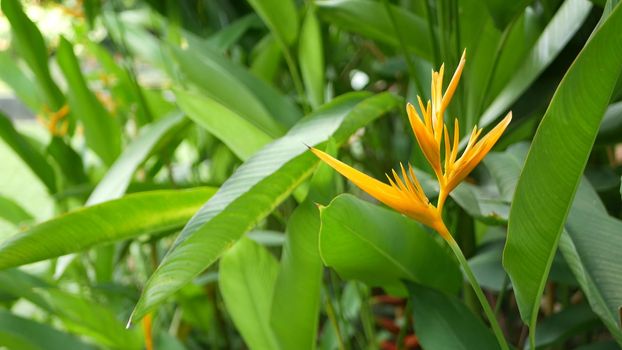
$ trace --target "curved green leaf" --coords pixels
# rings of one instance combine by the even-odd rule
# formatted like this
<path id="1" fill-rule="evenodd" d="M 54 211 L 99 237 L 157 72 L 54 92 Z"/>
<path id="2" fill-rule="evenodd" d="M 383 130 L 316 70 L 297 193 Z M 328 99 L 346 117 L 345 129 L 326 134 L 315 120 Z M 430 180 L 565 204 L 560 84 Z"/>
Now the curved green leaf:
<path id="1" fill-rule="evenodd" d="M 183 50 L 173 47 L 171 50 L 178 64 L 186 79 L 193 83 L 209 96 L 232 111 L 234 111 L 258 128 L 272 137 L 281 136 L 284 130 L 283 126 L 279 125 L 271 115 L 256 95 L 238 79 L 225 67 L 221 66 L 212 60 L 201 57 L 197 52 L 189 50 Z"/>
<path id="2" fill-rule="evenodd" d="M 278 264 L 275 258 L 263 247 L 247 238 L 242 238 L 230 249 L 224 254 L 219 265 L 219 286 L 227 309 L 236 326 L 250 349 L 279 349 L 278 344 L 270 325 L 269 318 L 274 286 L 278 271 Z"/>
<path id="3" fill-rule="evenodd" d="M 223 251 L 274 209 L 282 201 L 312 172 L 318 160 L 307 149 L 305 145 L 316 145 L 332 135 L 338 143 L 344 142 L 351 133 L 395 107 L 399 99 L 387 93 L 368 98 L 366 93 L 355 93 L 342 96 L 332 101 L 301 121 L 284 136 L 271 143 L 255 154 L 241 166 L 237 170 L 223 185 L 215 196 L 203 206 L 186 226 L 169 252 L 148 282 L 132 316 L 133 320 L 139 319 L 169 296 L 188 282 L 217 259 Z"/>
<path id="4" fill-rule="evenodd" d="M 125 148 L 123 152 L 110 168 L 104 177 L 98 184 L 89 197 L 87 201 L 87 205 L 92 205 L 121 197 L 125 193 L 135 171 L 146 159 L 153 151 L 156 146 L 166 135 L 175 131 L 187 122 L 181 113 L 177 113 L 145 126 L 141 129 L 138 136 Z"/>
<path id="5" fill-rule="evenodd" d="M 415 331 L 423 349 L 499 349 L 499 346 L 490 330 L 458 299 L 454 296 L 448 296 L 436 290 L 415 283 L 406 283 L 413 303 L 413 314 Z"/>
<path id="6" fill-rule="evenodd" d="M 394 35 L 395 31 L 387 12 L 382 2 L 367 0 L 318 0 L 316 3 L 320 17 L 333 24 L 346 30 L 358 33 L 364 36 L 398 47 L 400 44 L 398 38 Z M 426 20 L 394 5 L 390 6 L 398 28 L 408 28 L 408 35 L 404 35 L 405 44 L 415 53 L 428 61 L 432 61 L 432 46 Z"/>
<path id="7" fill-rule="evenodd" d="M 181 109 L 195 122 L 219 139 L 232 150 L 232 152 L 242 160 L 246 160 L 259 149 L 273 140 L 273 138 L 240 116 L 235 112 L 212 99 L 204 97 L 194 93 L 182 90 L 175 90 L 176 99 Z"/>
<path id="8" fill-rule="evenodd" d="M 105 164 L 111 165 L 119 154 L 121 150 L 121 125 L 107 111 L 89 88 L 82 74 L 77 58 L 74 53 L 72 44 L 64 38 L 61 38 L 58 48 L 57 55 L 57 60 L 69 86 L 69 102 L 72 114 L 78 118 L 83 123 L 86 141 L 90 148 L 101 157 Z"/>
<path id="9" fill-rule="evenodd" d="M 401 280 L 409 280 L 454 293 L 458 291 L 462 282 L 462 275 L 454 259 L 420 224 L 400 214 L 358 199 L 351 195 L 345 194 L 337 197 L 326 207 L 321 209 L 320 254 L 325 264 L 337 271 L 342 278 L 359 280 L 373 286 L 381 286 L 394 290 L 400 290 L 402 286 Z"/>
<path id="10" fill-rule="evenodd" d="M 566 229 L 560 240 L 560 249 L 584 292 L 593 310 L 602 320 L 618 343 L 622 345 L 622 330 L 618 313 L 618 309 L 622 304 L 622 281 L 620 277 L 622 266 L 622 221 L 613 217 L 609 216 L 596 191 L 584 179 L 579 187 L 565 227 Z"/>
<path id="11" fill-rule="evenodd" d="M 485 127 L 505 113 L 512 103 L 516 101 L 523 93 L 538 77 L 558 55 L 578 30 L 589 14 L 592 4 L 586 0 L 568 0 L 563 3 L 560 8 L 544 30 L 519 67 L 515 68 L 515 73 L 512 78 L 490 104 L 479 118 L 479 127 Z"/>
<path id="12" fill-rule="evenodd" d="M 0 244 L 0 269 L 5 269 L 84 250 L 97 245 L 135 237 L 145 234 L 155 234 L 180 229 L 200 207 L 216 190 L 208 187 L 185 190 L 167 190 L 137 193 L 115 200 L 70 212 L 36 226 L 26 232 L 18 234 Z"/>
<path id="13" fill-rule="evenodd" d="M 24 162 L 42 182 L 47 188 L 49 192 L 54 193 L 56 190 L 56 177 L 53 169 L 43 156 L 15 129 L 10 119 L 0 112 L 0 137 Z"/>
<path id="14" fill-rule="evenodd" d="M 293 0 L 247 0 L 271 30 L 285 45 L 291 45 L 297 40 L 299 23 L 297 11 Z"/>
<path id="15" fill-rule="evenodd" d="M 201 53 L 201 60 L 205 60 L 207 65 L 214 66 L 214 69 L 221 69 L 241 83 L 253 94 L 258 98 L 273 118 L 281 124 L 288 128 L 295 124 L 302 116 L 301 112 L 292 99 L 284 95 L 271 85 L 256 77 L 244 67 L 234 63 L 217 52 L 208 45 L 203 44 L 201 39 L 190 33 L 185 33 L 185 38 L 188 40 L 189 50 L 194 50 Z M 189 78 L 197 79 L 202 76 L 193 76 Z M 229 107 L 235 110 L 235 105 Z"/>
<path id="16" fill-rule="evenodd" d="M 72 336 L 55 329 L 47 325 L 32 321 L 28 319 L 13 315 L 6 310 L 0 310 L 0 345 L 9 349 L 34 350 L 64 350 L 69 348 L 79 350 L 93 350 L 96 348 L 87 344 Z"/>
<path id="17" fill-rule="evenodd" d="M 4 67 L 0 71 L 0 79 L 10 87 L 18 98 L 22 102 L 33 112 L 37 112 L 43 109 L 45 98 L 36 84 L 38 84 L 26 71 L 13 56 L 10 51 L 0 51 L 0 66 Z"/>
<path id="18" fill-rule="evenodd" d="M 0 4 L 2 11 L 9 21 L 14 39 L 12 43 L 31 69 L 40 86 L 46 97 L 48 106 L 53 110 L 57 110 L 61 108 L 64 102 L 64 98 L 62 93 L 52 78 L 48 63 L 48 51 L 45 45 L 44 39 L 36 25 L 27 17 L 23 10 L 21 1 L 2 1 Z"/>
<path id="19" fill-rule="evenodd" d="M 516 192 L 510 213 L 508 235 L 504 255 L 503 263 L 511 278 L 522 318 L 529 323 L 532 340 L 535 334 L 535 326 L 540 299 L 554 255 L 560 235 L 587 160 L 598 131 L 600 123 L 622 68 L 622 41 L 616 39 L 622 31 L 622 8 L 618 5 L 608 18 L 590 39 L 566 74 L 556 92 L 535 136 L 522 173 L 517 185 Z"/>

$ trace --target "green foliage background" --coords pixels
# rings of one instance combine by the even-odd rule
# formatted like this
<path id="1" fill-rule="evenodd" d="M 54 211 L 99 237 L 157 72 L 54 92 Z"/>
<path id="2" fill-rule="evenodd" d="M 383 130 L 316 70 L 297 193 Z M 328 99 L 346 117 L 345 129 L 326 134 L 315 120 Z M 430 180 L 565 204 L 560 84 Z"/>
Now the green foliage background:
<path id="1" fill-rule="evenodd" d="M 445 242 L 423 226 L 374 202 L 308 152 L 307 145 L 320 148 L 378 178 L 403 162 L 411 162 L 429 198 L 438 196 L 433 174 L 410 131 L 405 111 L 406 102 L 430 98 L 430 72 L 444 64 L 446 72 L 453 72 L 465 48 L 467 59 L 462 80 L 445 117 L 458 119 L 461 130 L 492 126 L 511 109 L 514 118 L 505 134 L 481 165 L 451 195 L 444 217 L 494 309 L 508 342 L 517 348 L 560 349 L 619 349 L 622 344 L 622 78 L 622 7 L 617 1 L 559 0 L 334 0 L 32 1 L 2 0 L 0 25 L 0 349 L 143 349 L 195 349 L 492 349 L 498 347 L 475 296 Z M 153 320 L 150 334 L 143 327 L 145 317 Z"/>

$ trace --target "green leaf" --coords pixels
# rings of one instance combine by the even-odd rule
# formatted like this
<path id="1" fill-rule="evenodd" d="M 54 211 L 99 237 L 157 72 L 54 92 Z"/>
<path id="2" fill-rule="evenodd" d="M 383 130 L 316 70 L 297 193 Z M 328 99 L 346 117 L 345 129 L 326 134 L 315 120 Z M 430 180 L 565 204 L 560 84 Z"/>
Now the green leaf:
<path id="1" fill-rule="evenodd" d="M 62 93 L 52 78 L 50 72 L 48 64 L 48 52 L 43 37 L 37 27 L 26 15 L 23 10 L 21 1 L 2 1 L 0 5 L 3 13 L 9 21 L 14 39 L 12 43 L 31 69 L 40 86 L 46 97 L 47 103 L 50 109 L 57 110 L 61 108 L 64 102 L 64 98 Z"/>
<path id="2" fill-rule="evenodd" d="M 266 109 L 271 117 L 275 119 L 278 123 L 288 128 L 295 124 L 302 116 L 301 112 L 292 99 L 278 91 L 271 85 L 254 76 L 244 67 L 236 64 L 227 59 L 209 46 L 204 44 L 201 39 L 189 33 L 185 33 L 185 37 L 188 42 L 190 50 L 201 54 L 201 59 L 206 63 L 192 63 L 208 66 L 210 70 L 222 70 L 227 75 L 228 80 L 235 79 L 245 87 L 253 95 L 257 98 Z M 195 80 L 204 76 L 202 74 L 197 76 L 190 76 L 198 86 L 204 86 Z M 239 96 L 229 108 L 234 110 L 241 99 Z M 208 81 L 202 81 L 203 85 Z"/>
<path id="3" fill-rule="evenodd" d="M 40 89 L 33 77 L 29 76 L 23 67 L 19 63 L 8 50 L 0 52 L 0 66 L 4 67 L 0 71 L 0 79 L 10 87 L 18 98 L 22 102 L 33 112 L 36 113 L 42 110 L 44 105 L 45 96 L 42 95 Z"/>
<path id="4" fill-rule="evenodd" d="M 307 149 L 305 145 L 317 145 L 332 135 L 338 144 L 343 143 L 356 130 L 397 106 L 398 98 L 387 93 L 367 98 L 368 94 L 353 93 L 342 96 L 327 104 L 302 120 L 284 136 L 269 144 L 246 161 L 223 185 L 218 192 L 193 218 L 186 226 L 178 238 L 174 246 L 165 257 L 159 267 L 149 280 L 137 305 L 132 316 L 133 320 L 139 319 L 211 264 L 230 246 L 268 214 L 280 203 L 312 172 L 318 160 Z"/>
<path id="5" fill-rule="evenodd" d="M 209 37 L 205 42 L 211 45 L 220 52 L 223 53 L 239 40 L 246 31 L 252 27 L 256 27 L 261 24 L 256 14 L 250 14 L 236 20 Z"/>
<path id="6" fill-rule="evenodd" d="M 268 34 L 260 41 L 257 44 L 253 49 L 251 55 L 252 63 L 251 61 L 250 71 L 256 76 L 269 83 L 273 81 L 276 75 L 283 58 L 282 51 L 278 43 L 271 34 Z"/>
<path id="7" fill-rule="evenodd" d="M 117 121 L 105 109 L 89 88 L 82 74 L 78 60 L 74 53 L 72 43 L 61 37 L 57 52 L 57 60 L 69 86 L 69 101 L 72 114 L 78 118 L 83 123 L 86 141 L 90 148 L 101 157 L 105 164 L 111 165 L 119 154 L 121 150 L 121 127 Z"/>
<path id="8" fill-rule="evenodd" d="M 43 156 L 15 129 L 10 119 L 0 112 L 0 137 L 24 162 L 42 182 L 47 188 L 50 193 L 56 192 L 56 177 L 53 169 Z"/>
<path id="9" fill-rule="evenodd" d="M 505 152 L 490 152 L 483 161 L 486 167 L 491 173 L 492 176 L 495 180 L 500 191 L 501 196 L 505 201 L 510 202 L 514 196 L 516 185 L 528 151 L 529 144 L 522 142 L 510 146 Z"/>
<path id="10" fill-rule="evenodd" d="M 227 310 L 236 326 L 250 349 L 279 349 L 278 344 L 270 326 L 269 318 L 273 292 L 278 270 L 278 264 L 275 258 L 263 247 L 247 238 L 242 238 L 224 254 L 219 265 L 219 285 Z"/>
<path id="11" fill-rule="evenodd" d="M 4 310 L 0 310 L 0 346 L 10 349 L 31 350 L 63 350 L 67 349 L 86 350 L 96 349 L 94 347 L 83 342 L 77 338 L 57 330 L 47 325 L 32 321 L 28 319 L 13 315 L 9 312 Z"/>
<path id="12" fill-rule="evenodd" d="M 11 199 L 0 195 L 0 218 L 4 219 L 10 222 L 15 225 L 33 220 L 33 216 L 25 210 Z"/>
<path id="13" fill-rule="evenodd" d="M 154 234 L 172 231 L 181 228 L 200 207 L 202 203 L 216 191 L 212 188 L 198 188 L 187 190 L 167 190 L 137 193 L 115 200 L 70 212 L 36 226 L 26 232 L 16 235 L 0 244 L 0 269 L 5 269 L 84 250 L 96 245 L 109 243 L 146 234 Z"/>
<path id="14" fill-rule="evenodd" d="M 54 288 L 39 289 L 35 292 L 44 298 L 51 307 L 51 313 L 57 315 L 63 322 L 67 328 L 79 334 L 83 334 L 105 345 L 114 349 L 126 349 L 138 350 L 143 348 L 143 343 L 142 332 L 139 328 L 131 329 L 126 329 L 124 325 L 108 307 L 80 296 L 73 295 Z"/>
<path id="15" fill-rule="evenodd" d="M 394 290 L 401 290 L 401 280 L 409 280 L 454 293 L 461 287 L 462 276 L 456 262 L 446 250 L 418 223 L 398 213 L 374 205 L 347 194 L 336 197 L 327 207 L 321 209 L 320 253 L 325 264 L 337 271 L 342 278 L 359 280 L 373 286 L 381 286 Z"/>
<path id="16" fill-rule="evenodd" d="M 422 347 L 426 349 L 500 349 L 493 335 L 481 321 L 458 299 L 454 296 L 448 296 L 436 290 L 414 283 L 406 283 L 413 303 L 413 314 L 415 331 Z M 428 264 L 433 263 L 432 260 L 428 260 Z"/>
<path id="17" fill-rule="evenodd" d="M 536 349 L 541 348 L 547 348 L 553 345 L 561 343 L 571 337 L 577 336 L 590 330 L 599 324 L 597 317 L 587 304 L 579 304 L 577 305 L 571 305 L 543 320 L 538 325 L 538 333 L 536 337 Z"/>
<path id="18" fill-rule="evenodd" d="M 329 201 L 335 191 L 334 186 L 335 173 L 328 165 L 321 163 L 311 180 L 310 188 L 307 197 L 294 211 L 288 220 L 286 232 L 286 239 L 281 255 L 281 261 L 272 302 L 270 321 L 282 349 L 315 349 L 321 299 L 322 276 L 323 268 L 318 248 L 319 244 L 320 218 L 317 203 L 325 203 Z M 330 152 L 335 153 L 334 143 L 329 141 Z"/>
<path id="19" fill-rule="evenodd" d="M 592 6 L 588 0 L 568 0 L 563 3 L 553 18 L 546 27 L 526 56 L 519 67 L 514 68 L 515 73 L 511 79 L 485 110 L 479 119 L 479 126 L 484 127 L 488 125 L 507 111 L 507 110 L 554 60 L 578 30 L 589 14 Z"/>
<path id="20" fill-rule="evenodd" d="M 301 72 L 307 96 L 311 105 L 315 108 L 323 103 L 325 79 L 324 70 L 324 56 L 320 24 L 315 13 L 315 7 L 311 6 L 308 11 L 302 26 L 298 54 Z"/>
<path id="21" fill-rule="evenodd" d="M 92 205 L 121 197 L 125 193 L 135 171 L 149 156 L 163 139 L 175 132 L 188 122 L 179 112 L 142 127 L 138 136 L 125 148 L 123 152 L 110 168 L 104 177 L 98 184 L 89 197 L 86 205 Z"/>
<path id="22" fill-rule="evenodd" d="M 535 334 L 535 326 L 540 300 L 561 232 L 604 113 L 622 68 L 622 42 L 614 40 L 622 30 L 622 8 L 618 5 L 605 22 L 594 34 L 583 49 L 565 76 L 557 90 L 535 136 L 517 187 L 510 214 L 508 234 L 503 263 L 512 280 L 521 316 L 530 326 L 532 340 Z M 598 79 L 586 79 L 586 77 L 598 77 Z"/>
<path id="23" fill-rule="evenodd" d="M 224 67 L 216 64 L 212 61 L 199 56 L 197 52 L 173 48 L 171 51 L 179 65 L 186 79 L 193 83 L 214 100 L 243 117 L 250 123 L 272 137 L 276 137 L 282 135 L 285 129 L 277 123 L 256 95 Z M 218 85 L 213 83 L 218 81 Z"/>
<path id="24" fill-rule="evenodd" d="M 354 32 L 396 47 L 400 46 L 398 38 L 394 35 L 395 31 L 387 12 L 382 2 L 367 0 L 321 0 L 316 2 L 319 14 L 321 18 L 345 30 Z M 432 46 L 427 21 L 420 17 L 395 5 L 390 6 L 398 28 L 408 28 L 408 35 L 404 36 L 406 46 L 422 58 L 432 62 Z"/>
<path id="25" fill-rule="evenodd" d="M 508 2 L 503 0 L 483 0 L 489 12 L 492 17 L 496 27 L 502 30 L 513 20 L 521 14 L 525 9 L 533 0 L 520 0 Z"/>
<path id="26" fill-rule="evenodd" d="M 219 139 L 231 149 L 235 155 L 242 160 L 246 160 L 258 150 L 273 140 L 271 136 L 266 133 L 252 124 L 232 110 L 219 103 L 213 99 L 201 96 L 195 93 L 182 90 L 175 90 L 176 99 L 181 109 L 195 122 Z"/>
<path id="27" fill-rule="evenodd" d="M 622 269 L 622 221 L 608 215 L 607 211 L 595 190 L 584 179 L 579 187 L 566 224 L 566 229 L 560 240 L 560 249 L 584 292 L 593 310 L 602 320 L 618 343 L 622 345 L 622 329 L 620 323 L 618 308 L 622 305 L 622 282 L 619 276 Z"/>
<path id="28" fill-rule="evenodd" d="M 262 19 L 270 29 L 272 33 L 276 36 L 283 42 L 285 46 L 291 45 L 297 40 L 299 23 L 297 11 L 293 0 L 247 0 L 248 2 Z"/>

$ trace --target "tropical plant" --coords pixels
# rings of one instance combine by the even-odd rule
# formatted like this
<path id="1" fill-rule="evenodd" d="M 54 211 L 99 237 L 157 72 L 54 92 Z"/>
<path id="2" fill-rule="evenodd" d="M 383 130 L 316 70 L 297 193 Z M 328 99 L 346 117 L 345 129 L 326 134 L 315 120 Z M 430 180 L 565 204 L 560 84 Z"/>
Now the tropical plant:
<path id="1" fill-rule="evenodd" d="M 223 1 L 33 1 L 1 0 L 0 75 L 4 97 L 0 103 L 0 348 L 17 349 L 434 349 L 619 349 L 622 344 L 622 152 L 622 7 L 617 1 L 559 0 L 506 1 L 274 0 Z"/>

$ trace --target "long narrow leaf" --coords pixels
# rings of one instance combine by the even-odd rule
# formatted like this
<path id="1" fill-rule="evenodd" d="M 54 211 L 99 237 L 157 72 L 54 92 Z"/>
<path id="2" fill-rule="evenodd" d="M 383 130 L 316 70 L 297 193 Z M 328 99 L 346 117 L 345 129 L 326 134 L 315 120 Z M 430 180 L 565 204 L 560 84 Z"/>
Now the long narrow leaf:
<path id="1" fill-rule="evenodd" d="M 0 269 L 5 269 L 84 250 L 99 244 L 105 244 L 146 234 L 153 234 L 171 231 L 181 228 L 198 208 L 216 191 L 212 188 L 198 188 L 187 190 L 165 190 L 132 194 L 123 198 L 77 210 L 43 223 L 25 232 L 12 237 L 0 245 Z"/>
<path id="2" fill-rule="evenodd" d="M 519 180 L 510 214 L 508 236 L 504 253 L 503 263 L 511 278 L 522 318 L 529 323 L 532 340 L 535 334 L 535 326 L 540 299 L 565 221 L 589 154 L 597 134 L 599 126 L 622 68 L 622 41 L 617 40 L 622 29 L 622 7 L 618 5 L 601 27 L 597 30 L 581 52 L 563 79 L 538 129 Z"/>
<path id="3" fill-rule="evenodd" d="M 208 201 L 186 226 L 171 249 L 147 284 L 133 314 L 133 320 L 139 319 L 215 261 L 223 251 L 274 209 L 282 201 L 310 174 L 317 162 L 315 157 L 308 152 L 305 145 L 316 145 L 333 135 L 338 143 L 343 143 L 352 132 L 395 107 L 398 100 L 391 94 L 382 94 L 366 99 L 367 94 L 350 94 L 334 100 L 303 120 L 283 137 L 266 146 L 243 164 L 229 179 L 212 199 Z"/>

